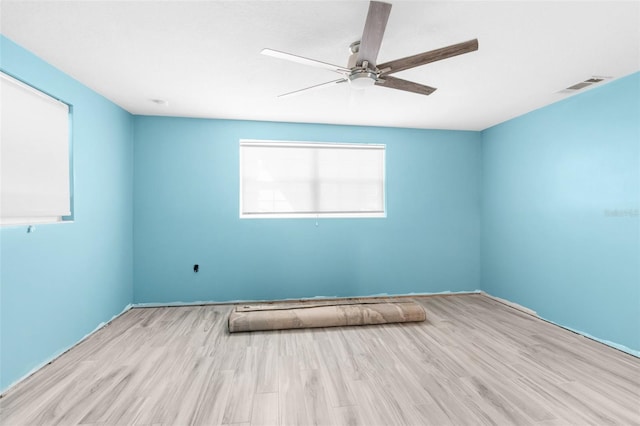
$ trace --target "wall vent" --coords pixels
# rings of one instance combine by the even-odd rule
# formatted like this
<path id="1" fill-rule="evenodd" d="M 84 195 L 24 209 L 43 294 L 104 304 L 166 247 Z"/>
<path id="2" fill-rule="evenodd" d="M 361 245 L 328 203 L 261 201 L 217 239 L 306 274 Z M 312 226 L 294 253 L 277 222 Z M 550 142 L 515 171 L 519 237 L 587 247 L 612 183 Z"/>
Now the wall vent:
<path id="1" fill-rule="evenodd" d="M 590 86 L 601 82 L 608 79 L 611 79 L 611 77 L 599 76 L 593 76 L 588 79 L 570 86 L 562 90 L 558 93 L 572 93 Z"/>

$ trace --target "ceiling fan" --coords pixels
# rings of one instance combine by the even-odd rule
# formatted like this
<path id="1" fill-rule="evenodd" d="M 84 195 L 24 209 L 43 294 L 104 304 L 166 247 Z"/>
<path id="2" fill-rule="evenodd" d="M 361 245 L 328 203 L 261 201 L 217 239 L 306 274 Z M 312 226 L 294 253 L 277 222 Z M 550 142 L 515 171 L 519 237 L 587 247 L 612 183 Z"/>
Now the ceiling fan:
<path id="1" fill-rule="evenodd" d="M 351 56 L 349 58 L 347 67 L 339 66 L 292 54 L 270 49 L 262 49 L 262 54 L 332 71 L 342 75 L 341 78 L 284 94 L 278 96 L 287 96 L 314 89 L 324 88 L 337 84 L 348 82 L 353 86 L 360 88 L 368 87 L 373 85 L 411 92 L 423 95 L 429 95 L 434 92 L 436 88 L 401 79 L 391 76 L 391 74 L 455 56 L 478 50 L 478 40 L 476 39 L 380 64 L 376 63 L 392 4 L 371 0 L 361 40 L 355 42 L 350 45 Z"/>

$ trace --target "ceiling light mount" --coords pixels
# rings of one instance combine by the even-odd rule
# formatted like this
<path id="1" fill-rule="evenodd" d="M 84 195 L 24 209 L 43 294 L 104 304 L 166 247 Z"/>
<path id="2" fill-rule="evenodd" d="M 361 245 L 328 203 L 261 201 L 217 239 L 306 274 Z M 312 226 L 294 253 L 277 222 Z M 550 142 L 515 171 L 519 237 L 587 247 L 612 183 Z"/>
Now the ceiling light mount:
<path id="1" fill-rule="evenodd" d="M 169 105 L 169 101 L 164 99 L 150 99 L 151 102 L 157 105 L 163 106 L 167 107 Z"/>
<path id="2" fill-rule="evenodd" d="M 361 42 L 360 40 L 353 42 L 349 47 L 350 52 L 353 54 L 355 54 L 359 52 L 359 49 Z"/>

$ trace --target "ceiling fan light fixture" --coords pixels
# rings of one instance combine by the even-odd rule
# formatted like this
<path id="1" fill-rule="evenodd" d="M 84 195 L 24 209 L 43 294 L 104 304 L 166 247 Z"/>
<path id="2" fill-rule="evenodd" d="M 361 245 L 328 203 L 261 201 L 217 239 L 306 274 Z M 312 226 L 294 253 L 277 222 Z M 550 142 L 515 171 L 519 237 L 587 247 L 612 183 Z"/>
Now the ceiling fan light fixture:
<path id="1" fill-rule="evenodd" d="M 373 86 L 377 80 L 377 76 L 374 72 L 362 70 L 363 71 L 358 71 L 353 73 L 349 75 L 349 81 L 352 87 L 359 89 L 362 89 Z"/>

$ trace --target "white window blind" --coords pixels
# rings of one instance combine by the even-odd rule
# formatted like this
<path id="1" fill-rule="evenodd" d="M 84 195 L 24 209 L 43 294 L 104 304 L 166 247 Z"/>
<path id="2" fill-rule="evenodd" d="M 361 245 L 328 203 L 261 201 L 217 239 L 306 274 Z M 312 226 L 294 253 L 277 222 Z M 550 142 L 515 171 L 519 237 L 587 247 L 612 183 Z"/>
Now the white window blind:
<path id="1" fill-rule="evenodd" d="M 385 217 L 384 168 L 385 145 L 263 141 L 241 140 L 240 145 L 240 217 L 256 217 Z"/>
<path id="2" fill-rule="evenodd" d="M 67 105 L 51 97 L 0 72 L 0 121 L 1 125 L 0 162 L 0 224 L 49 222 L 59 220 L 64 216 L 70 215 L 69 148 L 69 109 Z"/>

